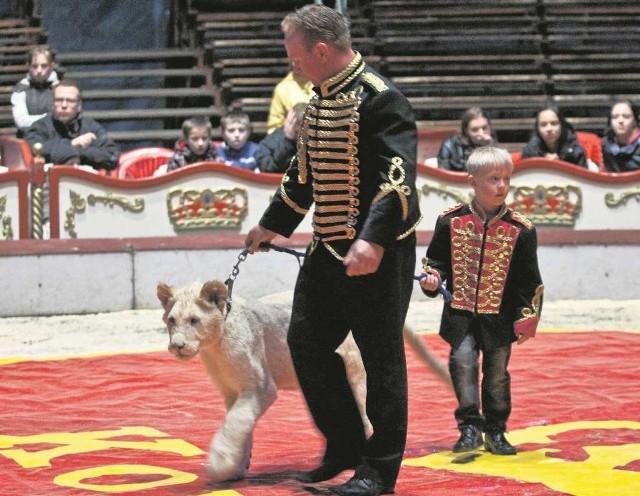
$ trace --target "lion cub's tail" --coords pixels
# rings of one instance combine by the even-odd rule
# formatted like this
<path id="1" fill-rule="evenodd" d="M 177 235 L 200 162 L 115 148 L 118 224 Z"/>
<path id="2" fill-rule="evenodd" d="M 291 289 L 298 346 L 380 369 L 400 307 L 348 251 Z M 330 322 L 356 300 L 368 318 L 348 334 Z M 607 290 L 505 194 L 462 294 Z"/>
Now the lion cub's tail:
<path id="1" fill-rule="evenodd" d="M 404 337 L 414 351 L 436 375 L 440 379 L 452 388 L 451 378 L 447 366 L 436 356 L 432 353 L 412 327 L 405 323 L 403 330 Z"/>

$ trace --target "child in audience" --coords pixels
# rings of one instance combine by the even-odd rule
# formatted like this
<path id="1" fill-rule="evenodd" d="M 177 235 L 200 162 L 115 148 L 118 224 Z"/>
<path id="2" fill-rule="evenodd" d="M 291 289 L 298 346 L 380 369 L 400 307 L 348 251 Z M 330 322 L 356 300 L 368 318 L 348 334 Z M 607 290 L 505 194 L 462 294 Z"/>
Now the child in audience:
<path id="1" fill-rule="evenodd" d="M 12 113 L 15 124 L 18 129 L 16 137 L 23 137 L 25 131 L 37 120 L 45 116 L 45 114 L 52 111 L 53 103 L 53 87 L 58 84 L 59 80 L 56 72 L 53 53 L 48 46 L 43 45 L 36 47 L 30 51 L 27 57 L 28 71 L 26 77 L 19 81 L 14 88 L 11 97 Z"/>
<path id="2" fill-rule="evenodd" d="M 229 165 L 249 170 L 255 170 L 257 166 L 255 156 L 259 144 L 249 140 L 251 133 L 251 125 L 249 116 L 245 112 L 232 111 L 221 118 L 221 129 L 224 142 L 217 150 L 217 159 L 224 162 Z"/>
<path id="3" fill-rule="evenodd" d="M 289 166 L 291 160 L 296 154 L 297 149 L 296 144 L 296 138 L 302 124 L 303 117 L 307 104 L 305 103 L 297 103 L 288 113 L 284 125 L 280 127 L 260 141 L 258 150 L 256 153 L 256 161 L 258 168 L 261 172 L 270 172 L 281 173 L 286 171 Z"/>
<path id="4" fill-rule="evenodd" d="M 614 104 L 611 109 L 609 119 L 609 125 L 602 142 L 603 159 L 606 170 L 610 172 L 628 172 L 640 169 L 640 144 L 639 111 L 637 105 L 627 99 Z"/>
<path id="5" fill-rule="evenodd" d="M 483 444 L 482 434 L 484 430 L 484 448 L 495 455 L 514 455 L 517 449 L 505 439 L 506 424 L 511 412 L 511 391 L 508 367 L 513 342 L 521 344 L 535 335 L 541 312 L 544 288 L 538 266 L 536 229 L 528 219 L 507 207 L 505 200 L 509 191 L 513 164 L 508 150 L 491 147 L 478 147 L 470 156 L 467 163 L 468 180 L 474 191 L 474 198 L 469 203 L 460 203 L 440 214 L 436 222 L 433 237 L 427 249 L 420 286 L 427 296 L 434 297 L 443 280 L 453 297 L 444 304 L 439 334 L 450 345 L 449 368 L 458 404 L 454 414 L 461 435 L 453 448 L 454 453 L 473 451 Z M 478 389 L 480 371 L 479 353 L 482 352 L 482 371 L 481 394 Z"/>
<path id="6" fill-rule="evenodd" d="M 442 143 L 437 157 L 438 167 L 448 170 L 462 172 L 466 170 L 466 162 L 469 156 L 477 147 L 496 144 L 495 135 L 489 118 L 480 107 L 471 107 L 464 112 L 461 118 L 461 131 L 447 139 Z"/>
<path id="7" fill-rule="evenodd" d="M 531 138 L 522 151 L 522 159 L 533 157 L 540 157 L 567 162 L 587 168 L 587 161 L 585 151 L 578 142 L 573 126 L 567 121 L 559 108 L 553 104 L 536 111 L 535 124 Z"/>
<path id="8" fill-rule="evenodd" d="M 174 155 L 170 158 L 166 168 L 167 172 L 172 171 L 190 164 L 202 161 L 211 161 L 216 160 L 216 148 L 211 139 L 212 127 L 210 120 L 207 117 L 201 116 L 186 119 L 182 125 L 183 138 L 178 140 L 174 146 Z"/>

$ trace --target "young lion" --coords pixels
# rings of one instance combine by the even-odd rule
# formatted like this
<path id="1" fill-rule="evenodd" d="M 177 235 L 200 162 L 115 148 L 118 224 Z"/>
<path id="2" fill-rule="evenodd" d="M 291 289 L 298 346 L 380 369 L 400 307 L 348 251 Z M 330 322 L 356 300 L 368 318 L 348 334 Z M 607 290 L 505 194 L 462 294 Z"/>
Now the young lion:
<path id="1" fill-rule="evenodd" d="M 287 345 L 286 336 L 291 314 L 291 295 L 268 296 L 258 300 L 244 300 L 234 297 L 232 311 L 227 310 L 228 290 L 222 281 L 210 281 L 203 284 L 194 283 L 182 288 L 173 288 L 161 282 L 157 287 L 157 295 L 164 309 L 163 319 L 169 332 L 169 351 L 179 359 L 186 360 L 199 356 L 209 375 L 223 396 L 227 412 L 221 427 L 212 440 L 207 463 L 207 472 L 211 481 L 216 482 L 243 478 L 249 466 L 254 428 L 259 418 L 276 399 L 277 390 L 295 389 L 299 387 Z M 368 435 L 373 429 L 366 415 L 366 375 L 357 345 L 350 334 L 337 351 L 343 358 L 352 388 Z M 449 381 L 448 373 L 432 356 L 414 332 L 405 326 L 405 335 L 412 347 L 438 375 Z"/>

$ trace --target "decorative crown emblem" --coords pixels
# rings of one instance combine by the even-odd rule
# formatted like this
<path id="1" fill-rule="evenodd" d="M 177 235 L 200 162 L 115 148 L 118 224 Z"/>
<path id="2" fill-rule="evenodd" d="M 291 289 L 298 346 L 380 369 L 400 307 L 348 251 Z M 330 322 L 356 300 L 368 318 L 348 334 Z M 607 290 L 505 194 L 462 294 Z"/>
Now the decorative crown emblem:
<path id="1" fill-rule="evenodd" d="M 534 187 L 523 186 L 514 188 L 512 193 L 513 201 L 509 204 L 510 208 L 524 215 L 537 225 L 558 226 L 575 226 L 575 222 L 581 211 L 582 205 L 582 198 L 581 189 L 575 186 L 548 186 L 539 185 Z"/>
<path id="2" fill-rule="evenodd" d="M 214 227 L 231 228 L 236 228 L 240 226 L 248 211 L 248 194 L 245 188 L 236 188 L 228 189 L 222 188 L 215 190 L 209 189 L 199 190 L 185 190 L 177 189 L 170 191 L 167 197 L 167 209 L 170 220 L 176 231 L 185 230 L 202 229 Z"/>

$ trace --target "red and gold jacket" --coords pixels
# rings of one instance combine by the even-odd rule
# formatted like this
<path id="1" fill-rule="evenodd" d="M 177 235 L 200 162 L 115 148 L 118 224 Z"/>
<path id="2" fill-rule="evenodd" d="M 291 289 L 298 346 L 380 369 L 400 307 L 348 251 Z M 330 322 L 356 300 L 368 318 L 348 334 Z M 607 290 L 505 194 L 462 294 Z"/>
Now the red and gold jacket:
<path id="1" fill-rule="evenodd" d="M 535 336 L 541 312 L 543 297 L 543 286 L 537 260 L 537 237 L 535 227 L 528 219 L 504 205 L 496 216 L 487 221 L 469 204 L 459 204 L 440 214 L 423 264 L 439 272 L 452 296 L 451 301 L 444 306 L 440 330 L 440 335 L 452 346 L 457 347 L 474 322 L 478 333 L 477 338 L 482 349 L 492 349 L 508 345 L 517 339 L 517 335 Z M 434 296 L 438 293 L 424 292 L 429 296 Z"/>

